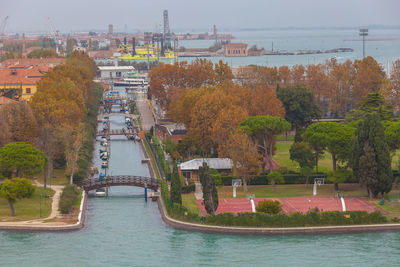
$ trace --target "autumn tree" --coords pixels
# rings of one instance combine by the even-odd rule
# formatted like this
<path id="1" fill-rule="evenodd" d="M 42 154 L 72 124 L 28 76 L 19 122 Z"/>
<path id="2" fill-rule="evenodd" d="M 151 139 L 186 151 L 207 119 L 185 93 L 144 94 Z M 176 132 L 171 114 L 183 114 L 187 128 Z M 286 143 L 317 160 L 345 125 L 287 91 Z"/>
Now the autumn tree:
<path id="1" fill-rule="evenodd" d="M 326 96 L 329 100 L 329 110 L 335 117 L 339 118 L 343 118 L 350 107 L 351 101 L 352 84 L 354 79 L 355 71 L 352 61 L 348 60 L 341 64 L 334 63 L 331 67 L 331 69 L 328 76 L 329 80 L 329 89 Z"/>
<path id="2" fill-rule="evenodd" d="M 319 64 L 317 65 L 308 65 L 306 71 L 306 82 L 307 86 L 314 94 L 316 102 L 318 103 L 320 107 L 322 107 L 323 97 L 327 95 L 328 85 L 328 77 L 325 72 L 325 68 L 323 64 Z"/>
<path id="3" fill-rule="evenodd" d="M 361 60 L 355 60 L 354 66 L 356 73 L 354 79 L 352 90 L 353 104 L 356 105 L 361 101 L 361 99 L 369 93 L 378 93 L 382 88 L 386 79 L 386 75 L 374 58 L 369 56 Z"/>
<path id="4" fill-rule="evenodd" d="M 355 133 L 355 138 L 352 144 L 352 155 L 350 164 L 356 177 L 359 179 L 360 183 L 366 185 L 369 197 L 375 197 L 379 194 L 383 195 L 391 191 L 392 185 L 392 179 L 391 160 L 388 146 L 385 139 L 384 130 L 378 114 L 373 113 L 366 116 L 364 120 L 360 121 Z"/>
<path id="5" fill-rule="evenodd" d="M 229 63 L 223 63 L 223 61 L 221 59 L 219 62 L 215 64 L 214 68 L 215 78 L 215 83 L 217 84 L 221 84 L 225 82 L 230 82 L 233 80 L 234 76 L 231 69 L 228 64 Z"/>
<path id="6" fill-rule="evenodd" d="M 266 115 L 278 117 L 282 117 L 283 118 L 285 114 L 285 110 L 283 106 L 281 101 L 277 98 L 276 93 L 275 87 L 269 87 L 265 85 L 262 85 L 255 88 L 249 97 L 250 104 L 248 112 L 249 116 L 261 116 Z"/>
<path id="7" fill-rule="evenodd" d="M 7 128 L 11 135 L 11 140 L 15 142 L 25 142 L 31 144 L 36 144 L 38 133 L 38 128 L 37 124 L 36 119 L 30 107 L 27 103 L 17 103 L 13 104 L 4 105 L 0 107 L 0 114 L 3 114 L 2 118 L 7 125 Z"/>
<path id="8" fill-rule="evenodd" d="M 241 122 L 247 118 L 248 116 L 247 112 L 243 108 L 233 105 L 229 105 L 221 109 L 214 121 L 212 122 L 211 133 L 213 141 L 218 147 L 223 145 L 227 140 L 229 135 L 239 124 Z"/>
<path id="9" fill-rule="evenodd" d="M 390 77 L 391 86 L 392 86 L 389 96 L 389 98 L 393 105 L 398 109 L 399 109 L 400 105 L 400 58 L 393 63 L 391 70 Z"/>
<path id="10" fill-rule="evenodd" d="M 305 84 L 305 78 L 306 70 L 304 66 L 302 65 L 294 65 L 291 70 L 290 73 L 290 84 L 292 85 Z"/>
<path id="11" fill-rule="evenodd" d="M 238 128 L 244 131 L 254 142 L 261 151 L 264 156 L 267 160 L 271 171 L 273 171 L 272 159 L 274 148 L 276 136 L 286 131 L 290 130 L 290 123 L 283 119 L 278 117 L 268 116 L 253 116 L 248 118 L 239 124 Z"/>
<path id="12" fill-rule="evenodd" d="M 0 132 L 0 147 L 12 141 L 12 134 L 9 128 L 8 122 L 6 116 L 0 116 L 0 129 L 2 129 Z M 0 107 L 0 114 L 3 114 L 4 111 Z"/>
<path id="13" fill-rule="evenodd" d="M 260 173 L 261 169 L 260 168 L 261 163 L 260 160 L 260 156 L 254 144 L 250 138 L 246 134 L 239 130 L 229 135 L 229 136 L 223 147 L 220 148 L 220 156 L 229 158 L 233 161 L 233 166 L 234 174 L 242 179 L 244 187 L 244 191 L 247 192 L 247 185 L 249 180 L 256 175 Z"/>
<path id="14" fill-rule="evenodd" d="M 201 96 L 193 108 L 191 115 L 191 122 L 189 126 L 188 133 L 192 138 L 198 142 L 202 150 L 206 152 L 207 151 L 214 153 L 216 148 L 213 138 L 212 131 L 213 124 L 221 110 L 229 106 L 231 102 L 229 97 L 220 90 L 213 90 L 215 91 L 208 92 Z"/>
<path id="15" fill-rule="evenodd" d="M 11 212 L 11 216 L 15 216 L 15 212 L 14 205 L 17 200 L 24 198 L 30 198 L 33 194 L 36 188 L 32 185 L 31 181 L 24 178 L 14 178 L 12 179 L 5 179 L 5 181 L 1 184 L 0 191 L 0 196 L 1 196 L 7 200 Z"/>

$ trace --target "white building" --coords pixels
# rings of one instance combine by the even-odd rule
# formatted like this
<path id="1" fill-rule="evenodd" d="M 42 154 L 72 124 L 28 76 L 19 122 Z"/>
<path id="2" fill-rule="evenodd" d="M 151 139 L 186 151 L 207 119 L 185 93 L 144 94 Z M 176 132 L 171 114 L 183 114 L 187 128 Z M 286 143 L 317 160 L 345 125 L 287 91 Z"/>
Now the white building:
<path id="1" fill-rule="evenodd" d="M 135 68 L 132 66 L 99 66 L 98 69 L 98 74 L 101 79 L 116 79 L 121 78 L 126 76 L 126 73 L 133 72 L 135 71 Z"/>

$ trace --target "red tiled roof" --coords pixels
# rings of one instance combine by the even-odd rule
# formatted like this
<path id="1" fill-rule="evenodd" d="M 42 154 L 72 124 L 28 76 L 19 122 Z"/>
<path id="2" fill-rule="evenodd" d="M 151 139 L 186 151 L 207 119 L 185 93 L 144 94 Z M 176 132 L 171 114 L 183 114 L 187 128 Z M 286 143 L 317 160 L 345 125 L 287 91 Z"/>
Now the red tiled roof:
<path id="1" fill-rule="evenodd" d="M 9 59 L 4 61 L 0 63 L 0 67 L 5 68 L 27 68 L 31 66 L 56 65 L 63 64 L 67 61 L 66 60 L 65 58 L 44 58 L 38 59 L 24 58 L 21 58 L 17 59 Z"/>
<path id="2" fill-rule="evenodd" d="M 0 105 L 9 104 L 11 104 L 18 103 L 18 101 L 14 100 L 4 96 L 0 96 Z"/>
<path id="3" fill-rule="evenodd" d="M 0 86 L 10 85 L 35 84 L 39 81 L 44 74 L 37 69 L 39 68 L 32 68 L 28 69 L 20 69 L 16 70 L 4 69 L 0 69 Z"/>

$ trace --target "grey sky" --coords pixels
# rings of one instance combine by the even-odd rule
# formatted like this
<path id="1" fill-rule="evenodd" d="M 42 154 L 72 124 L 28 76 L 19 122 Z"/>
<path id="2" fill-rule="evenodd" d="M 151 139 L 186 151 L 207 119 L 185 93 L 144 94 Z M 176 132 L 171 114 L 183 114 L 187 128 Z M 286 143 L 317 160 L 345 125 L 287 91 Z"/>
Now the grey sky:
<path id="1" fill-rule="evenodd" d="M 162 22 L 162 11 L 168 8 L 171 29 L 188 29 L 211 28 L 214 23 L 220 28 L 251 28 L 286 27 L 294 26 L 299 27 L 347 27 L 378 24 L 383 25 L 400 25 L 400 17 L 398 13 L 400 9 L 400 0 L 243 0 L 147 0 L 18 0 L 0 0 L 0 18 L 1 22 L 7 14 L 10 18 L 5 32 L 38 31 L 48 31 L 50 27 L 46 17 L 50 17 L 55 28 L 65 32 L 94 29 L 106 29 L 108 24 L 113 23 L 116 30 L 123 31 L 126 26 L 129 31 L 135 28 L 155 28 L 151 26 Z"/>

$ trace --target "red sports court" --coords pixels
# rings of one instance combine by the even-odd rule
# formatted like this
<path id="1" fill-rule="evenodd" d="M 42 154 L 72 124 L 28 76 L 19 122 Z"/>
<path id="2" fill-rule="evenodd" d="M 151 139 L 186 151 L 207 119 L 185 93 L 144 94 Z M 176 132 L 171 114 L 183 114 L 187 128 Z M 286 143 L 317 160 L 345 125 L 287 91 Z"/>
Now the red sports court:
<path id="1" fill-rule="evenodd" d="M 308 197 L 298 197 L 276 198 L 255 198 L 255 205 L 266 199 L 281 201 L 283 211 L 286 213 L 300 212 L 305 213 L 312 209 L 317 208 L 321 211 L 342 211 L 342 206 L 340 198 L 317 196 L 312 196 Z M 219 199 L 219 206 L 216 212 L 216 214 L 224 212 L 230 212 L 234 213 L 245 212 L 251 212 L 251 201 L 245 198 L 231 198 L 227 199 Z M 358 197 L 344 197 L 347 212 L 348 211 L 364 211 L 371 212 L 379 210 L 377 207 Z M 196 200 L 202 213 L 206 215 L 205 209 L 200 200 Z"/>

